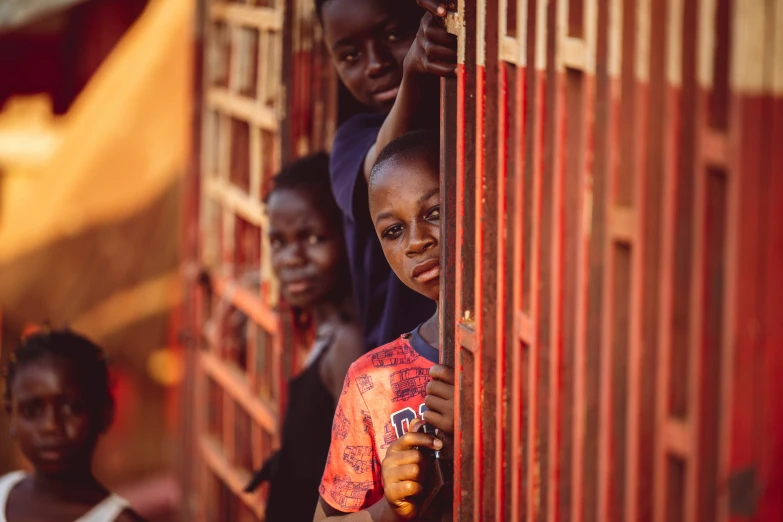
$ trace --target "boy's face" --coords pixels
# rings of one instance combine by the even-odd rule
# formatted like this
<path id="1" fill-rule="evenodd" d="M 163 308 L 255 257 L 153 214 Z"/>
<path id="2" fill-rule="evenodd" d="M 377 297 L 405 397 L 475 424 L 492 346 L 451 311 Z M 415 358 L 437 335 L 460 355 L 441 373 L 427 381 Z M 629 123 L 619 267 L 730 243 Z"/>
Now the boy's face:
<path id="1" fill-rule="evenodd" d="M 422 160 L 414 158 L 387 162 L 373 179 L 369 189 L 369 202 L 371 217 L 387 260 L 398 278 L 411 289 L 436 301 L 439 299 L 440 253 L 439 235 L 440 231 L 440 194 L 439 173 Z"/>
<path id="2" fill-rule="evenodd" d="M 318 209 L 318 203 L 313 195 L 307 191 L 296 189 L 281 189 L 272 193 L 268 203 L 269 227 L 272 266 L 280 282 L 281 291 L 287 302 L 295 307 L 308 308 L 317 305 L 329 296 L 337 283 L 341 264 L 344 260 L 341 228 L 330 222 Z"/>
<path id="3" fill-rule="evenodd" d="M 89 466 L 101 426 L 97 414 L 89 404 L 89 398 L 85 396 L 68 365 L 55 357 L 46 356 L 38 360 L 21 366 L 10 384 L 12 392 L 9 410 L 13 432 L 22 452 L 37 470 L 48 475 L 63 475 L 72 470 Z"/>
<path id="4" fill-rule="evenodd" d="M 328 0 L 323 5 L 321 14 L 323 22 L 325 40 L 340 78 L 347 88 L 358 101 L 377 111 L 388 112 L 393 105 L 402 79 L 404 59 L 415 38 L 421 16 L 414 0 Z"/>

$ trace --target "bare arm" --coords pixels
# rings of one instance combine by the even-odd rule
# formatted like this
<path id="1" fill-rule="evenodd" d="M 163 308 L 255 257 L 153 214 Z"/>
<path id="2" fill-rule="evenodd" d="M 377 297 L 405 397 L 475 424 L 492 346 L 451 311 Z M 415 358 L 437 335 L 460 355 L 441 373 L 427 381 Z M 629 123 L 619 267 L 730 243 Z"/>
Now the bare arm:
<path id="1" fill-rule="evenodd" d="M 115 520 L 118 522 L 146 522 L 146 520 L 133 510 L 129 509 L 125 509 Z"/>
<path id="2" fill-rule="evenodd" d="M 416 500 L 424 490 L 423 484 L 428 463 L 419 448 L 441 449 L 443 445 L 441 441 L 428 434 L 416 432 L 416 428 L 423 421 L 417 420 L 411 423 L 410 430 L 391 445 L 382 464 L 382 481 L 384 485 L 384 497 L 369 508 L 353 513 L 345 513 L 334 509 L 321 497 L 314 516 L 314 522 L 333 521 L 364 522 L 396 522 L 416 520 L 419 514 Z"/>
<path id="3" fill-rule="evenodd" d="M 336 400 L 340 397 L 345 379 L 351 364 L 363 354 L 363 341 L 361 331 L 357 325 L 346 324 L 338 327 L 332 345 L 321 361 L 319 372 L 321 380 Z"/>
<path id="4" fill-rule="evenodd" d="M 397 522 L 401 520 L 394 513 L 386 500 L 382 499 L 368 509 L 353 513 L 346 513 L 336 510 L 329 505 L 323 498 L 319 498 L 314 518 L 314 522 L 321 522 L 326 521 L 335 522 L 339 521 L 352 522 Z"/>
<path id="5" fill-rule="evenodd" d="M 422 19 L 417 35 L 405 59 L 403 77 L 394 105 L 381 127 L 376 142 L 367 153 L 364 163 L 364 175 L 367 180 L 378 155 L 388 143 L 407 132 L 421 128 L 423 124 L 422 118 L 427 114 L 426 108 L 438 103 L 439 83 L 433 81 L 433 76 L 449 77 L 455 74 L 457 57 L 456 48 L 456 39 L 446 31 L 443 19 L 446 13 L 445 7 L 430 0 L 417 0 L 420 6 L 428 10 Z"/>

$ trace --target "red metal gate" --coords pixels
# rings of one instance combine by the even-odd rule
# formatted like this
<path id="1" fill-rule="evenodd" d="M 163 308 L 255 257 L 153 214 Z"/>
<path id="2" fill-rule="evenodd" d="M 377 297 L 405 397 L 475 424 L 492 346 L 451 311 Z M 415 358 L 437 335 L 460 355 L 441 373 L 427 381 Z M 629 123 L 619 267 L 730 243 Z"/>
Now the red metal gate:
<path id="1" fill-rule="evenodd" d="M 463 0 L 453 24 L 460 35 L 460 73 L 455 83 L 446 82 L 443 111 L 446 269 L 442 311 L 444 346 L 455 346 L 459 380 L 455 513 L 459 520 L 686 521 L 783 520 L 783 411 L 775 405 L 776 380 L 783 379 L 783 257 L 783 48 L 783 0 Z M 283 401 L 283 382 L 297 362 L 282 351 L 282 332 L 292 333 L 274 310 L 275 292 L 264 263 L 262 188 L 281 161 L 329 143 L 335 118 L 333 75 L 319 47 L 311 0 L 269 1 L 207 3 L 204 159 L 200 181 L 203 207 L 199 244 L 191 261 L 207 268 L 212 291 L 198 290 L 199 314 L 191 325 L 204 334 L 194 371 L 200 390 L 191 407 L 196 413 L 197 520 L 261 519 L 263 498 L 238 492 L 250 468 L 258 465 L 273 445 Z"/>
<path id="2" fill-rule="evenodd" d="M 783 372 L 783 286 L 783 59 L 783 1 L 731 0 L 464 0 L 450 22 L 460 36 L 460 68 L 456 86 L 447 81 L 443 104 L 446 277 L 443 289 L 444 344 L 455 342 L 459 385 L 454 510 L 459 520 L 692 521 L 783 519 L 783 411 L 774 404 Z"/>
<path id="3" fill-rule="evenodd" d="M 242 492 L 252 470 L 257 469 L 276 447 L 285 400 L 286 381 L 305 359 L 287 312 L 279 309 L 266 246 L 266 216 L 262 199 L 272 177 L 283 162 L 312 151 L 328 148 L 335 125 L 336 83 L 320 41 L 320 30 L 314 15 L 314 4 L 308 0 L 257 0 L 247 2 L 209 0 L 202 3 L 204 38 L 201 164 L 190 185 L 191 202 L 188 217 L 189 279 L 186 296 L 191 344 L 188 382 L 185 387 L 184 430 L 190 461 L 183 462 L 188 517 L 206 521 L 263 521 L 264 491 L 248 494 Z"/>

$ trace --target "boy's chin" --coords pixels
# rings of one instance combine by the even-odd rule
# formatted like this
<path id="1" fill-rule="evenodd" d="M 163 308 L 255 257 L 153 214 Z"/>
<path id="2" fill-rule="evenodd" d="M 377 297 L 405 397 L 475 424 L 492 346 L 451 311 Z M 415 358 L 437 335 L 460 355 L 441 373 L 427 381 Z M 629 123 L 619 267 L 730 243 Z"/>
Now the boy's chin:
<path id="1" fill-rule="evenodd" d="M 440 287 L 439 278 L 437 278 L 423 285 L 421 284 L 417 284 L 414 286 L 410 286 L 412 290 L 438 303 L 440 295 L 439 292 Z"/>

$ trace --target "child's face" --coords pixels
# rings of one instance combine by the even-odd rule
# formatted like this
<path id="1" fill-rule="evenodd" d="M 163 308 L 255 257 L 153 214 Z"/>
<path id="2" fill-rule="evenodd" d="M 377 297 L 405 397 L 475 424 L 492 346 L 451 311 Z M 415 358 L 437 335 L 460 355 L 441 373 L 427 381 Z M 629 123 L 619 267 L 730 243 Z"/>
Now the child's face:
<path id="1" fill-rule="evenodd" d="M 19 367 L 11 385 L 12 394 L 10 407 L 11 425 L 22 452 L 38 471 L 51 475 L 63 475 L 72 470 L 89 467 L 98 437 L 100 423 L 93 417 L 97 414 L 89 408 L 89 399 L 84 394 L 66 363 L 52 356 L 46 356 Z"/>
<path id="2" fill-rule="evenodd" d="M 301 308 L 309 308 L 328 298 L 338 281 L 340 264 L 344 262 L 341 230 L 318 211 L 314 195 L 298 189 L 281 189 L 272 193 L 268 203 L 269 231 L 272 265 L 280 284 L 282 293 L 287 302 L 293 306 Z"/>
<path id="3" fill-rule="evenodd" d="M 411 289 L 436 301 L 439 297 L 440 253 L 439 235 L 440 231 L 440 207 L 439 174 L 422 160 L 413 159 L 404 161 L 387 163 L 374 179 L 369 189 L 370 213 L 386 258 L 398 278 Z"/>
<path id="4" fill-rule="evenodd" d="M 375 110 L 388 112 L 393 105 L 403 76 L 403 62 L 415 38 L 421 16 L 413 0 L 329 0 L 322 7 L 322 16 L 325 40 L 338 74 L 347 88 L 358 101 Z"/>

